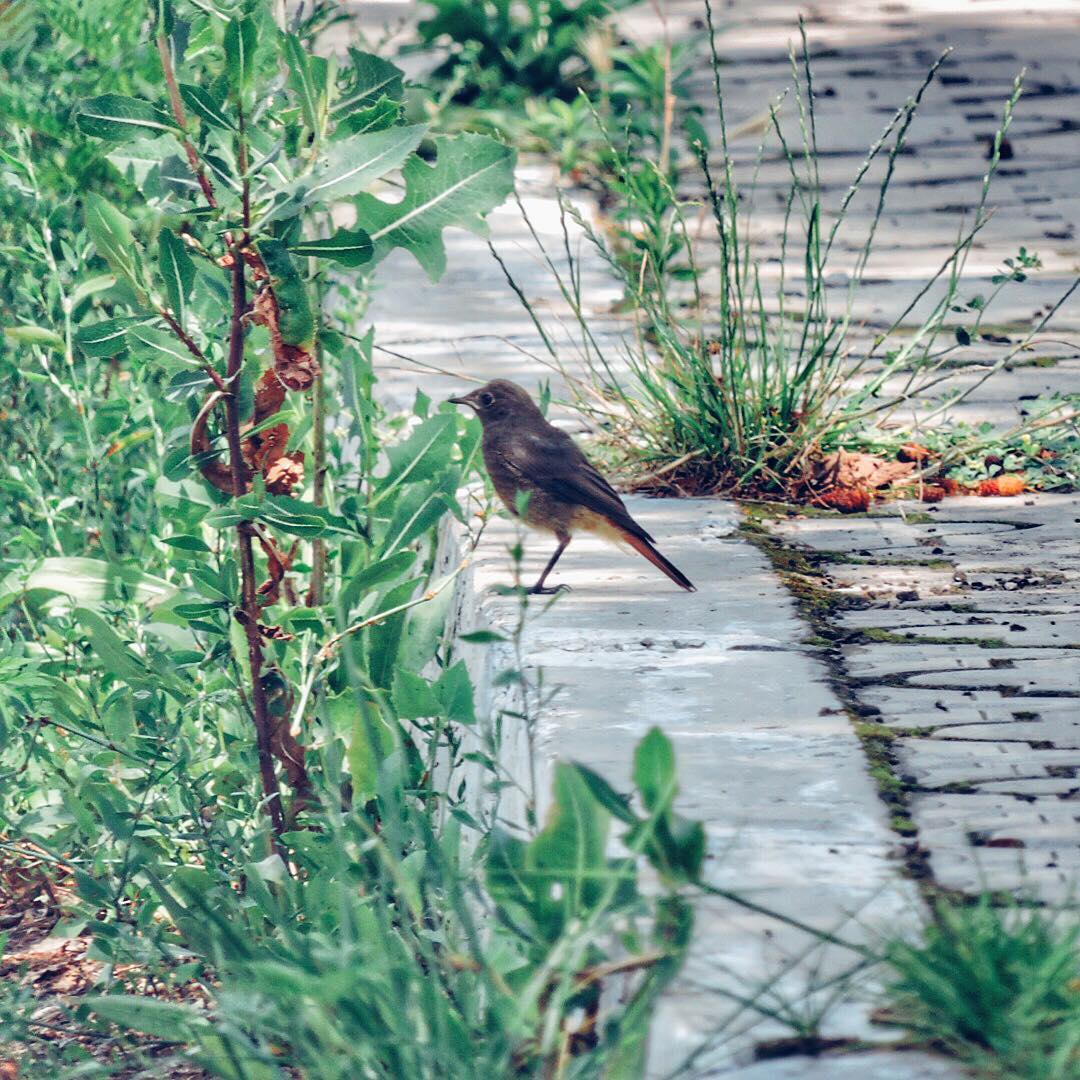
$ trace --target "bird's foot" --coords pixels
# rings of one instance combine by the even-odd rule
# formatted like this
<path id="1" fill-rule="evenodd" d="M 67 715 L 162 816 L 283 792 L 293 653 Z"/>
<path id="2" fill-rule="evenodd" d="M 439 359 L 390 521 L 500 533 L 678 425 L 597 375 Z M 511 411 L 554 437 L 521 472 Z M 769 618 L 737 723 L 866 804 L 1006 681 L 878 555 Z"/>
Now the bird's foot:
<path id="1" fill-rule="evenodd" d="M 561 584 L 554 586 L 545 586 L 536 584 L 525 591 L 531 595 L 553 595 L 562 592 L 567 592 L 571 591 L 571 587 L 566 584 Z"/>

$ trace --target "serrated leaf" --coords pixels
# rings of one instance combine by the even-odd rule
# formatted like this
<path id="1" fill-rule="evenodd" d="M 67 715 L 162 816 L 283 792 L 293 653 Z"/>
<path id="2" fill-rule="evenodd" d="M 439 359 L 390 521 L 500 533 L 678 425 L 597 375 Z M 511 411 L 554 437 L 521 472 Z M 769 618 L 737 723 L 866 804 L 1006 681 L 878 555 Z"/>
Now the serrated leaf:
<path id="1" fill-rule="evenodd" d="M 324 258 L 348 267 L 357 267 L 369 261 L 373 253 L 373 245 L 367 233 L 361 229 L 353 230 L 339 229 L 329 238 L 310 241 L 300 241 L 289 247 L 292 255 Z"/>
<path id="2" fill-rule="evenodd" d="M 76 114 L 76 122 L 81 131 L 90 136 L 119 142 L 125 140 L 169 133 L 177 130 L 177 125 L 167 112 L 150 102 L 118 94 L 105 94 L 82 101 Z"/>
<path id="3" fill-rule="evenodd" d="M 397 124 L 403 112 L 403 106 L 400 101 L 387 97 L 383 97 L 373 105 L 359 109 L 342 118 L 339 122 L 336 133 L 339 137 L 349 133 L 355 135 L 387 129 Z"/>
<path id="4" fill-rule="evenodd" d="M 249 18 L 232 18 L 225 29 L 224 44 L 226 63 L 226 75 L 231 91 L 235 94 L 241 94 L 251 84 L 254 68 L 254 56 L 257 44 L 257 35 L 254 22 Z"/>
<path id="5" fill-rule="evenodd" d="M 127 280 L 141 296 L 143 290 L 137 274 L 135 259 L 135 244 L 129 220 L 111 204 L 99 195 L 89 193 L 86 197 L 85 224 L 97 251 L 116 273 Z"/>
<path id="6" fill-rule="evenodd" d="M 361 194 L 356 200 L 359 224 L 368 231 L 375 246 L 374 261 L 378 261 L 397 245 L 411 252 L 432 280 L 437 280 L 445 268 L 446 257 L 441 230 L 450 226 L 466 228 L 481 235 L 486 235 L 484 215 L 502 203 L 512 190 L 515 155 L 512 149 L 482 135 L 465 134 L 437 139 L 438 157 L 431 167 L 415 156 L 406 162 L 401 174 L 407 188 L 404 198 L 396 203 L 385 202 L 369 194 Z"/>
<path id="7" fill-rule="evenodd" d="M 218 128 L 229 130 L 236 130 L 236 125 L 225 111 L 222 103 L 206 89 L 197 85 L 180 83 L 179 90 L 182 101 L 190 112 L 206 123 Z"/>
<path id="8" fill-rule="evenodd" d="M 185 306 L 195 278 L 195 268 L 183 242 L 167 228 L 162 228 L 159 237 L 159 268 L 163 279 L 166 296 L 170 307 L 179 322 L 183 325 Z"/>
<path id="9" fill-rule="evenodd" d="M 424 125 L 410 125 L 353 137 L 333 145 L 325 158 L 313 171 L 311 175 L 295 182 L 288 191 L 291 196 L 305 205 L 330 202 L 348 197 L 363 191 L 379 178 L 400 167 L 408 156 L 419 144 L 426 131 Z"/>

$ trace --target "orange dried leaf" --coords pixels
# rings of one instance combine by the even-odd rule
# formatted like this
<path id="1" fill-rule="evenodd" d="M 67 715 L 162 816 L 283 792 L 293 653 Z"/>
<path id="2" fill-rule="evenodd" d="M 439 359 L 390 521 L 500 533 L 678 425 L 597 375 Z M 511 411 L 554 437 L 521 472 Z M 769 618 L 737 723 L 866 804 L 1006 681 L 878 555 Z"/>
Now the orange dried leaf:
<path id="1" fill-rule="evenodd" d="M 864 488 L 839 487 L 831 490 L 819 496 L 814 500 L 815 504 L 845 513 L 865 512 L 870 507 L 872 499 L 870 491 Z"/>
<path id="2" fill-rule="evenodd" d="M 921 490 L 920 497 L 923 502 L 932 503 L 936 503 L 942 501 L 946 494 L 945 487 L 938 485 L 926 485 Z"/>
<path id="3" fill-rule="evenodd" d="M 983 481 L 978 486 L 977 493 L 982 496 L 1011 497 L 1022 494 L 1026 486 L 1024 477 L 1016 474 L 1005 474 Z"/>
<path id="4" fill-rule="evenodd" d="M 902 462 L 921 463 L 929 460 L 935 456 L 929 449 L 917 443 L 912 442 L 904 444 L 900 447 L 897 456 L 898 460 Z"/>
<path id="5" fill-rule="evenodd" d="M 291 456 L 283 455 L 278 458 L 263 471 L 267 489 L 271 494 L 280 495 L 286 495 L 290 493 L 293 487 L 304 482 L 304 456 L 302 452 L 297 452 Z"/>

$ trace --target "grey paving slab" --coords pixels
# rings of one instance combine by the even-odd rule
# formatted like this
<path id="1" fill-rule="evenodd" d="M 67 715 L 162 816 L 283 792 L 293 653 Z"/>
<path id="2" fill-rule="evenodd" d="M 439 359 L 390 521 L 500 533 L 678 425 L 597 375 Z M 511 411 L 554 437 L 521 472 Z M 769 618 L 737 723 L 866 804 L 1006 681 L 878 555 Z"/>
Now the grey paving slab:
<path id="1" fill-rule="evenodd" d="M 798 646 L 806 630 L 763 555 L 736 535 L 738 513 L 728 504 L 694 500 L 672 502 L 632 499 L 629 507 L 665 551 L 700 587 L 695 595 L 682 594 L 639 557 L 586 537 L 574 540 L 556 574 L 573 589 L 528 627 L 525 650 L 529 666 L 544 670 L 545 685 L 559 687 L 538 723 L 537 741 L 544 763 L 559 757 L 581 760 L 626 786 L 635 743 L 656 723 L 675 743 L 681 782 L 680 811 L 707 823 L 709 879 L 771 908 L 861 941 L 917 915 L 913 893 L 898 877 L 894 837 L 868 775 L 862 751 L 815 654 Z M 665 1055 L 687 1052 L 730 1012 L 730 1006 L 708 988 L 749 988 L 779 972 L 809 944 L 806 936 L 723 903 L 709 905 L 684 980 L 657 1020 Z M 510 577 L 511 525 L 499 522 L 485 534 L 469 586 L 482 598 L 474 617 L 505 630 L 516 618 L 515 604 L 484 592 Z M 792 998 L 808 992 L 807 980 L 840 970 L 852 957 L 836 949 L 788 971 L 771 992 Z M 875 1035 L 864 1007 L 851 1002 L 825 1022 L 829 1030 Z M 537 573 L 548 555 L 547 544 L 531 539 L 526 547 L 524 577 Z M 782 1025 L 758 1023 L 752 1028 L 756 1038 L 782 1034 Z"/>

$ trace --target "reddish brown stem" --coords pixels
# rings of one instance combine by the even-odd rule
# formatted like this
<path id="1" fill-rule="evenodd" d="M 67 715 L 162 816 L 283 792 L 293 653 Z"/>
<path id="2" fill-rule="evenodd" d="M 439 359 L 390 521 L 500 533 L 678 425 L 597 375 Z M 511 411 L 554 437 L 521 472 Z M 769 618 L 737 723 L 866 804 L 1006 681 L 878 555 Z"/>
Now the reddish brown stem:
<path id="1" fill-rule="evenodd" d="M 182 132 L 179 138 L 187 156 L 190 168 L 198 181 L 208 204 L 213 208 L 218 208 L 211 184 L 201 163 L 195 148 L 186 135 L 186 115 L 180 95 L 173 67 L 167 39 L 164 34 L 157 34 L 156 44 L 168 90 L 173 116 Z"/>
<path id="2" fill-rule="evenodd" d="M 180 325 L 173 315 L 166 308 L 160 308 L 159 313 L 171 329 L 192 355 L 204 365 L 204 371 L 214 384 L 217 389 L 224 393 L 228 392 L 227 384 L 209 362 L 206 356 L 193 340 Z"/>
<path id="3" fill-rule="evenodd" d="M 261 781 L 273 835 L 273 848 L 285 862 L 285 853 L 281 838 L 285 826 L 280 791 L 274 768 L 271 739 L 271 728 L 265 689 L 262 680 L 264 658 L 259 627 L 259 612 L 251 525 L 243 520 L 237 527 L 237 542 L 240 564 L 242 621 L 247 640 L 251 677 L 251 697 Z M 233 300 L 227 372 L 228 386 L 235 386 L 243 364 L 244 346 L 244 319 L 246 304 L 245 264 L 240 252 L 234 248 L 231 282 Z M 241 420 L 236 396 L 231 392 L 225 400 L 227 437 L 234 492 L 242 493 L 246 488 L 245 467 L 241 443 Z"/>

